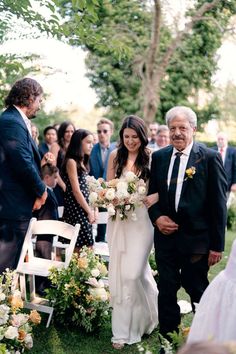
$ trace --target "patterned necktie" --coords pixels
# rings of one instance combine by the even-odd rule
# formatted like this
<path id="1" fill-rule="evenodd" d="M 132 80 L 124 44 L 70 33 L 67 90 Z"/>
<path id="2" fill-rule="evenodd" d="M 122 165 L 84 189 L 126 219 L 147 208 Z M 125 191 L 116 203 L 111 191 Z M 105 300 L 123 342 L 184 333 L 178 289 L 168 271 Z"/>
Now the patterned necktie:
<path id="1" fill-rule="evenodd" d="M 168 192 L 169 203 L 171 210 L 175 212 L 176 211 L 175 206 L 175 199 L 177 184 L 180 161 L 180 158 L 182 154 L 182 152 L 176 152 L 175 154 L 175 158 L 172 171 L 169 187 Z"/>

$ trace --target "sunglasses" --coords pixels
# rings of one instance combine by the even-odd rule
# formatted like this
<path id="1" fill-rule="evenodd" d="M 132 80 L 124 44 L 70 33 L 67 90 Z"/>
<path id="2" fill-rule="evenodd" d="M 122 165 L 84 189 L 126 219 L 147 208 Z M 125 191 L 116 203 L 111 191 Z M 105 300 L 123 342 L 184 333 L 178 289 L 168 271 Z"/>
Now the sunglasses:
<path id="1" fill-rule="evenodd" d="M 97 133 L 100 134 L 102 133 L 107 134 L 108 132 L 109 131 L 105 129 L 103 130 L 97 130 Z"/>

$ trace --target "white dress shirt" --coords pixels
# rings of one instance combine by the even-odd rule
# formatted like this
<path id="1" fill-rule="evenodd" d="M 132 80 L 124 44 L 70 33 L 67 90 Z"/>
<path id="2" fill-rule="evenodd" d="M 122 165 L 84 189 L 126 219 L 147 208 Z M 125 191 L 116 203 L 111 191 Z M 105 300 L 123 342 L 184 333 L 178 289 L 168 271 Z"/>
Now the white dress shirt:
<path id="1" fill-rule="evenodd" d="M 31 136 L 32 136 L 31 123 L 30 119 L 28 119 L 28 118 L 22 110 L 18 107 L 14 105 L 15 108 L 17 109 L 25 123 L 28 130 Z"/>
<path id="2" fill-rule="evenodd" d="M 220 148 L 218 148 L 218 152 L 220 153 L 222 158 L 223 164 L 224 166 L 226 154 L 227 146 L 226 147 Z"/>
<path id="3" fill-rule="evenodd" d="M 176 190 L 175 201 L 175 209 L 177 212 L 178 208 L 179 202 L 183 184 L 185 178 L 185 174 L 188 161 L 193 144 L 193 141 L 192 143 L 188 145 L 185 149 L 181 151 L 183 153 L 180 157 L 180 164 L 178 174 Z M 174 147 L 170 162 L 168 173 L 168 178 L 167 182 L 169 187 L 172 171 L 174 163 L 176 157 L 175 153 L 180 152 Z"/>

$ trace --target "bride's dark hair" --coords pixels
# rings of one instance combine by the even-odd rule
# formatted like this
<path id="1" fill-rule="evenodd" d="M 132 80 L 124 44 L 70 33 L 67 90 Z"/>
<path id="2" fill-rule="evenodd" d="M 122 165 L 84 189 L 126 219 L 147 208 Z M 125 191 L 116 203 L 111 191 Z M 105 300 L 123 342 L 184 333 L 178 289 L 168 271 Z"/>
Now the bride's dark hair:
<path id="1" fill-rule="evenodd" d="M 120 177 L 123 169 L 127 162 L 128 156 L 128 151 L 124 144 L 123 134 L 125 128 L 129 128 L 135 130 L 141 142 L 137 157 L 134 164 L 137 175 L 145 180 L 149 178 L 150 171 L 149 170 L 149 166 L 150 152 L 147 148 L 148 140 L 147 129 L 143 120 L 137 116 L 129 115 L 124 120 L 121 128 L 119 133 L 120 139 L 115 160 L 114 161 L 114 167 L 116 171 L 116 177 Z"/>

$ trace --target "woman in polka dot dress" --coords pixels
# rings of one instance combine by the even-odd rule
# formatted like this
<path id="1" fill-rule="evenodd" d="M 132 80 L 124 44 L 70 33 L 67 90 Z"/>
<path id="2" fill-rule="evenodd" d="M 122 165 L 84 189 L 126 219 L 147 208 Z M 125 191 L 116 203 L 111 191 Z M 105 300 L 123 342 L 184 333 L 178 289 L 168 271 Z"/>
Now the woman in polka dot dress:
<path id="1" fill-rule="evenodd" d="M 84 245 L 89 246 L 93 246 L 92 225 L 96 219 L 96 212 L 89 206 L 88 201 L 89 192 L 85 177 L 88 175 L 88 164 L 89 158 L 93 145 L 93 136 L 89 131 L 82 129 L 78 129 L 73 134 L 65 156 L 65 159 L 63 165 L 63 179 L 66 185 L 66 190 L 64 200 L 64 204 L 63 221 L 73 225 L 77 223 L 81 225 L 77 240 L 75 252 L 78 252 Z"/>

